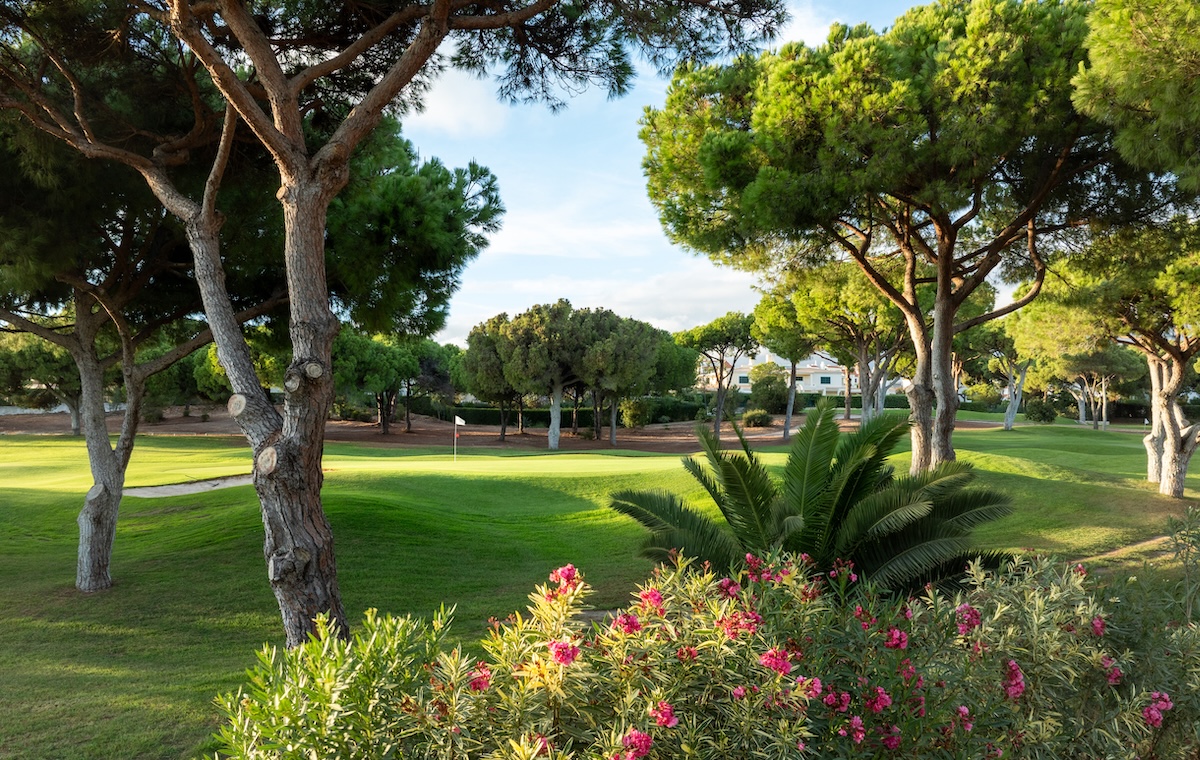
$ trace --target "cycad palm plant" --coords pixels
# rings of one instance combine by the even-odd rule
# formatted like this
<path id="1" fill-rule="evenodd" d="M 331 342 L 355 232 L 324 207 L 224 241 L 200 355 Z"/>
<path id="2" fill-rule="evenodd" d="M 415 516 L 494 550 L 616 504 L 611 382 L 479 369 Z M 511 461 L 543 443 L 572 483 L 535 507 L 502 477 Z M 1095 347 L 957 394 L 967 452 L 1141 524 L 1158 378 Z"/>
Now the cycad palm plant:
<path id="1" fill-rule="evenodd" d="M 707 465 L 689 457 L 683 464 L 712 497 L 729 528 L 688 506 L 680 497 L 665 491 L 624 491 L 613 494 L 610 507 L 640 522 L 652 532 L 642 553 L 661 562 L 674 550 L 726 570 L 736 565 L 746 553 L 762 554 L 776 549 L 808 554 L 819 569 L 831 569 L 836 559 L 851 560 L 860 574 L 882 587 L 906 588 L 960 574 L 970 558 L 982 555 L 994 562 L 1005 555 L 975 550 L 969 535 L 976 526 L 1011 513 L 1010 498 L 994 490 L 969 486 L 975 476 L 969 463 L 947 462 L 917 475 L 897 477 L 886 459 L 908 428 L 906 419 L 883 415 L 864 423 L 857 431 L 841 435 L 830 403 L 823 399 L 791 442 L 781 484 L 775 481 L 738 430 L 741 451 L 722 451 L 710 431 L 698 430 Z"/>

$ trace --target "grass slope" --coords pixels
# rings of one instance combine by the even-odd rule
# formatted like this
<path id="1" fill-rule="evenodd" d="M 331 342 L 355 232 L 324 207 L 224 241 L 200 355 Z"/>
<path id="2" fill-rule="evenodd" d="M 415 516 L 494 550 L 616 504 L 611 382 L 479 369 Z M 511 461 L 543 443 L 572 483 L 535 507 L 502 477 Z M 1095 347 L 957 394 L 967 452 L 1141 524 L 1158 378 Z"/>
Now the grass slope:
<path id="1" fill-rule="evenodd" d="M 263 575 L 261 520 L 252 487 L 240 487 L 193 496 L 124 500 L 113 562 L 114 589 L 87 596 L 73 590 L 77 511 L 90 484 L 82 442 L 71 438 L 4 436 L 0 442 L 0 645 L 6 654 L 0 699 L 0 758 L 169 758 L 194 756 L 216 724 L 211 699 L 217 692 L 235 689 L 263 641 L 279 642 L 278 612 Z M 455 632 L 467 642 L 480 636 L 489 618 L 523 607 L 527 593 L 554 567 L 569 561 L 583 568 L 599 591 L 594 601 L 599 608 L 621 605 L 651 567 L 636 555 L 642 530 L 604 507 L 609 491 L 622 488 L 665 487 L 700 501 L 702 493 L 673 457 L 627 453 L 541 455 L 462 452 L 454 463 L 446 452 L 330 444 L 327 448 L 325 504 L 336 536 L 342 592 L 352 619 L 371 606 L 386 612 L 428 614 L 442 603 L 459 605 Z M 1145 457 L 1138 436 L 1057 426 L 957 432 L 959 456 L 977 464 L 983 482 L 1008 490 L 1016 499 L 1017 514 L 982 531 L 989 545 L 1052 551 L 1068 557 L 1090 556 L 1159 534 L 1166 516 L 1184 508 L 1141 481 Z M 135 453 L 128 485 L 155 485 L 247 472 L 250 458 L 240 439 L 143 437 Z M 765 462 L 781 468 L 784 448 L 764 447 Z M 895 463 L 907 467 L 905 453 Z"/>

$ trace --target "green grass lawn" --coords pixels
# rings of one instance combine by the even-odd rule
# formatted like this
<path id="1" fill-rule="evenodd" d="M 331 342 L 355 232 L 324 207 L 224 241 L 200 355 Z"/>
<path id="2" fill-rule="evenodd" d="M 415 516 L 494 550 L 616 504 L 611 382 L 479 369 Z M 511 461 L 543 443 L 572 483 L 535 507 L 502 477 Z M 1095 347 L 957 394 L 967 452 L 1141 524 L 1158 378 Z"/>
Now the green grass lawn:
<path id="1" fill-rule="evenodd" d="M 262 642 L 279 642 L 278 611 L 265 579 L 260 517 L 252 488 L 240 487 L 193 496 L 124 500 L 112 570 L 116 586 L 107 592 L 84 596 L 73 590 L 77 511 L 90 482 L 82 442 L 70 438 L 3 436 L 0 441 L 0 640 L 7 661 L 0 671 L 0 758 L 176 758 L 196 755 L 217 723 L 211 698 L 236 688 Z M 630 487 L 665 487 L 699 499 L 702 493 L 673 457 L 627 453 L 541 455 L 464 452 L 452 463 L 448 452 L 329 444 L 325 501 L 337 544 L 341 588 L 352 619 L 371 606 L 390 613 L 428 614 L 442 604 L 458 604 L 456 634 L 467 643 L 480 637 L 487 619 L 523 607 L 528 593 L 556 566 L 573 561 L 598 589 L 596 607 L 621 605 L 651 566 L 636 555 L 642 530 L 604 507 L 609 491 Z M 956 432 L 960 456 L 978 465 L 982 481 L 1013 493 L 1018 513 L 981 533 L 990 546 L 1048 550 L 1070 558 L 1092 556 L 1158 535 L 1168 514 L 1181 514 L 1184 504 L 1160 497 L 1142 478 L 1144 455 L 1139 436 L 1061 426 Z M 240 439 L 142 437 L 130 468 L 129 485 L 156 485 L 247 472 L 250 458 Z M 782 447 L 764 447 L 764 459 L 777 467 L 784 461 Z M 1200 483 L 1190 477 L 1188 496 L 1195 497 Z"/>

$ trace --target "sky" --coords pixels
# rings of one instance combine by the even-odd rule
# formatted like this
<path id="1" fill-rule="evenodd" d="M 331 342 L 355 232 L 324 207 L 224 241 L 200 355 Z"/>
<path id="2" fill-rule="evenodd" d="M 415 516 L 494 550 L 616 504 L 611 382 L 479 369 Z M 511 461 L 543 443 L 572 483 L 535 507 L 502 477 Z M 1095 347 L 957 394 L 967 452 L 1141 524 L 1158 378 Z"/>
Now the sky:
<path id="1" fill-rule="evenodd" d="M 602 90 L 592 90 L 571 98 L 565 109 L 553 114 L 543 105 L 508 105 L 495 99 L 495 83 L 450 70 L 432 86 L 423 112 L 404 119 L 403 131 L 424 158 L 436 157 L 452 168 L 475 160 L 495 173 L 506 212 L 501 230 L 463 273 L 461 287 L 451 301 L 447 324 L 434 340 L 464 345 L 472 327 L 503 311 L 515 316 L 534 305 L 566 298 L 576 307 L 605 308 L 673 332 L 709 322 L 730 311 L 750 312 L 759 299 L 754 275 L 719 266 L 668 241 L 647 194 L 641 164 L 645 149 L 637 137 L 639 120 L 646 106 L 663 107 L 668 80 L 646 69 L 626 96 L 610 101 Z M 791 21 L 771 47 L 794 39 L 818 45 L 836 20 L 851 25 L 865 21 L 881 31 L 913 3 L 909 0 L 792 0 Z"/>

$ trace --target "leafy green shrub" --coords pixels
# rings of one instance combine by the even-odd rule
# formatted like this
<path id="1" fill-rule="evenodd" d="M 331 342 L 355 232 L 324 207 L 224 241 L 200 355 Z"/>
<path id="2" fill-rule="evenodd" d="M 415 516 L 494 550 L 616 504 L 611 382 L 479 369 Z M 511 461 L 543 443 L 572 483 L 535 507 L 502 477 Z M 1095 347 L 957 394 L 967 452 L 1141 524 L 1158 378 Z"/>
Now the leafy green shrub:
<path id="1" fill-rule="evenodd" d="M 763 409 L 773 414 L 783 413 L 786 409 L 788 390 L 788 381 L 777 376 L 770 375 L 757 379 L 752 385 L 747 404 L 752 409 Z"/>
<path id="2" fill-rule="evenodd" d="M 972 402 L 980 405 L 985 410 L 989 410 L 1000 405 L 1002 400 L 1000 391 L 997 387 L 990 383 L 977 383 L 970 386 L 966 389 L 967 398 Z"/>
<path id="3" fill-rule="evenodd" d="M 643 427 L 651 422 L 653 410 L 651 406 L 645 399 L 639 398 L 621 400 L 619 407 L 622 426 L 626 428 L 636 428 Z"/>
<path id="4" fill-rule="evenodd" d="M 368 615 L 356 636 L 340 642 L 322 622 L 319 637 L 291 651 L 264 650 L 246 688 L 218 700 L 226 719 L 218 736 L 221 752 L 235 758 L 368 757 L 633 760 L 756 758 L 1000 758 L 1192 757 L 1199 746 L 1196 734 L 1200 693 L 1200 628 L 1176 625 L 1162 634 L 1166 649 L 1121 650 L 1120 620 L 1090 593 L 1084 572 L 1038 559 L 1019 562 L 1002 575 L 971 568 L 967 590 L 952 598 L 931 589 L 917 599 L 880 597 L 857 581 L 848 564 L 834 577 L 813 573 L 802 556 L 746 557 L 746 568 L 728 578 L 681 563 L 657 569 L 628 606 L 600 624 L 586 624 L 580 613 L 590 589 L 572 565 L 559 568 L 530 597 L 528 612 L 496 626 L 482 643 L 482 659 L 443 645 L 449 622 L 444 612 L 428 623 Z"/>
<path id="5" fill-rule="evenodd" d="M 742 416 L 742 425 L 747 428 L 768 427 L 772 424 L 773 420 L 772 414 L 764 409 L 748 409 Z"/>
<path id="6" fill-rule="evenodd" d="M 1047 424 L 1054 422 L 1058 415 L 1057 411 L 1052 403 L 1047 402 L 1040 398 L 1035 397 L 1026 400 L 1024 417 L 1028 421 Z"/>

